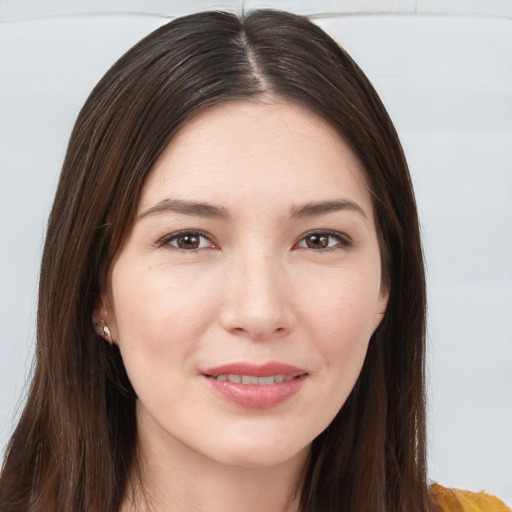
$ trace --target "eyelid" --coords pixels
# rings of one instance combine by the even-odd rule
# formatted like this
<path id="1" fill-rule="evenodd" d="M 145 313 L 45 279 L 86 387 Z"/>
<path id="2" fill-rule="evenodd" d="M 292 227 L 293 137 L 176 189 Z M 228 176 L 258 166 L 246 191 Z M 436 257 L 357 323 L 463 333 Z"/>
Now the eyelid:
<path id="1" fill-rule="evenodd" d="M 311 230 L 307 232 L 300 236 L 294 247 L 297 247 L 301 249 L 307 249 L 311 250 L 315 252 L 328 252 L 338 250 L 347 250 L 353 246 L 353 242 L 351 238 L 343 232 L 328 230 L 316 229 L 318 230 Z M 308 237 L 313 235 L 317 235 L 330 237 L 338 240 L 337 244 L 323 248 L 309 248 L 305 246 L 299 246 L 300 243 L 305 241 Z"/>
<path id="2" fill-rule="evenodd" d="M 215 240 L 213 236 L 208 233 L 195 229 L 185 229 L 167 234 L 157 241 L 155 245 L 158 247 L 169 247 L 176 250 L 186 252 L 194 252 L 200 249 L 218 247 L 218 245 Z M 210 247 L 201 247 L 194 249 L 184 249 L 171 245 L 171 241 L 175 240 L 188 235 L 193 235 L 202 238 L 206 239 L 210 243 Z"/>
<path id="3" fill-rule="evenodd" d="M 292 248 L 308 249 L 315 252 L 328 252 L 338 250 L 347 250 L 354 244 L 349 236 L 342 232 L 330 230 L 316 229 L 318 230 L 311 230 L 301 235 Z M 167 234 L 158 240 L 155 245 L 158 247 L 168 247 L 180 251 L 189 253 L 198 251 L 199 249 L 214 248 L 219 247 L 212 235 L 203 231 L 195 229 L 185 229 Z M 195 236 L 206 239 L 210 244 L 206 247 L 202 247 L 185 249 L 172 245 L 171 242 L 188 235 Z M 307 238 L 314 235 L 328 237 L 337 240 L 336 244 L 328 246 L 324 248 L 312 248 L 305 246 L 300 246 Z"/>

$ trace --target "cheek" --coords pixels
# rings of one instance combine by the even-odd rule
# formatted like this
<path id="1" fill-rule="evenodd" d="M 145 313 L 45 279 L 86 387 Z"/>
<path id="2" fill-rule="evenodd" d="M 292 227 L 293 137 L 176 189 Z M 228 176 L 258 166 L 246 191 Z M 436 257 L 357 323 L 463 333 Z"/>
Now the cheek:
<path id="1" fill-rule="evenodd" d="M 358 274 L 348 270 L 339 276 L 334 275 L 330 278 L 325 278 L 320 286 L 307 286 L 308 293 L 304 294 L 303 303 L 307 304 L 308 309 L 315 312 L 322 320 L 319 324 L 319 328 L 332 329 L 340 328 L 341 324 L 344 330 L 348 330 L 372 332 L 379 306 L 380 290 L 380 283 L 377 272 L 374 276 L 366 273 Z"/>
<path id="2" fill-rule="evenodd" d="M 364 360 L 370 338 L 374 332 L 379 304 L 379 275 L 371 276 L 365 274 L 359 275 L 354 273 L 345 279 L 340 278 L 323 281 L 329 283 L 303 301 L 307 304 L 306 310 L 307 325 L 316 346 L 321 353 L 326 365 L 342 367 L 345 375 L 359 372 Z"/>
<path id="3" fill-rule="evenodd" d="M 124 358 L 137 359 L 142 362 L 147 361 L 146 367 L 154 363 L 173 361 L 178 353 L 184 355 L 193 350 L 202 333 L 207 329 L 216 308 L 214 300 L 215 283 L 201 282 L 185 270 L 171 272 L 169 268 L 160 267 L 139 269 L 135 266 L 124 265 L 119 262 L 112 276 L 114 310 L 120 348 Z"/>
<path id="4" fill-rule="evenodd" d="M 302 327 L 307 330 L 311 353 L 315 356 L 313 377 L 318 384 L 312 401 L 308 406 L 309 411 L 314 410 L 317 420 L 310 433 L 314 438 L 333 421 L 350 394 L 360 374 L 366 355 L 369 341 L 372 335 L 379 288 L 374 279 L 368 279 L 353 274 L 345 279 L 336 274 L 323 282 L 329 284 L 315 288 L 316 292 L 308 294 L 308 299 L 304 298 L 303 322 Z"/>

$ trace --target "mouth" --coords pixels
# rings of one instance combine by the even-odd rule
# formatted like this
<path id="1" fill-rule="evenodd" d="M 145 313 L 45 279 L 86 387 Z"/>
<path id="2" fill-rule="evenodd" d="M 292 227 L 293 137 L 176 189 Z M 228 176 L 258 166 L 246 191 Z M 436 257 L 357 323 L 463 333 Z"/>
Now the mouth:
<path id="1" fill-rule="evenodd" d="M 201 373 L 207 377 L 222 382 L 229 382 L 238 384 L 255 385 L 267 385 L 278 384 L 290 381 L 295 378 L 307 375 L 307 371 L 301 368 L 284 363 L 274 362 L 269 362 L 264 364 L 242 363 L 238 363 L 228 364 L 208 369 Z"/>
<path id="2" fill-rule="evenodd" d="M 239 406 L 254 409 L 268 409 L 274 407 L 287 400 L 299 392 L 308 375 L 306 370 L 286 364 L 272 362 L 262 365 L 257 365 L 246 363 L 240 363 L 225 365 L 207 370 L 202 374 L 210 384 L 211 389 L 224 399 Z"/>
<path id="3" fill-rule="evenodd" d="M 279 384 L 283 382 L 287 382 L 292 380 L 297 377 L 286 375 L 274 375 L 262 377 L 251 375 L 227 374 L 222 374 L 220 375 L 207 375 L 207 377 L 214 379 L 221 382 L 228 382 L 240 384 L 251 385 L 268 385 Z"/>

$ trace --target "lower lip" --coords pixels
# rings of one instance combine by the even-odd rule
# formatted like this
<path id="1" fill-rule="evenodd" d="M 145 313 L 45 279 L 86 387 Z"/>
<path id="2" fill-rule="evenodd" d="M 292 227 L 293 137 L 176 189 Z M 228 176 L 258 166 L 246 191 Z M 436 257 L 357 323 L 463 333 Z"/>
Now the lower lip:
<path id="1" fill-rule="evenodd" d="M 286 382 L 264 385 L 249 385 L 238 383 L 233 383 L 226 381 L 217 381 L 215 378 L 205 377 L 212 389 L 224 399 L 235 404 L 246 408 L 257 409 L 268 409 L 276 406 L 287 400 L 296 394 L 300 389 L 307 375 L 303 375 Z"/>

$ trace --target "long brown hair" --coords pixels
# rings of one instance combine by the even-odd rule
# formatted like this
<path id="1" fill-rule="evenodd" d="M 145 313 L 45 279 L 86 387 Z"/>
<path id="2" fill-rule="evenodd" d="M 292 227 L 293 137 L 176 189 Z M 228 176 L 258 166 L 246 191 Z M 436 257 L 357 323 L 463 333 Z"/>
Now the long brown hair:
<path id="1" fill-rule="evenodd" d="M 364 166 L 367 182 L 373 197 L 382 260 L 383 284 L 390 292 L 386 315 L 370 343 L 364 366 L 354 390 L 330 426 L 314 440 L 302 490 L 301 512 L 373 511 L 418 512 L 430 509 L 425 466 L 424 344 L 425 321 L 424 274 L 416 208 L 406 161 L 392 122 L 368 79 L 341 47 L 308 19 L 279 11 L 261 10 L 238 17 L 230 13 L 208 12 L 177 19 L 153 32 L 120 58 L 95 87 L 79 115 L 71 137 L 48 226 L 40 277 L 36 364 L 26 406 L 10 442 L 0 481 L 0 509 L 4 512 L 110 512 L 119 510 L 136 454 L 135 397 L 117 348 L 102 341 L 95 332 L 91 321 L 96 298 L 115 255 L 131 228 L 143 184 L 154 163 L 174 134 L 193 115 L 221 102 L 267 97 L 300 103 L 327 120 L 347 141 Z"/>

